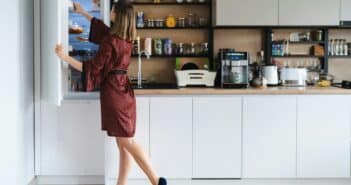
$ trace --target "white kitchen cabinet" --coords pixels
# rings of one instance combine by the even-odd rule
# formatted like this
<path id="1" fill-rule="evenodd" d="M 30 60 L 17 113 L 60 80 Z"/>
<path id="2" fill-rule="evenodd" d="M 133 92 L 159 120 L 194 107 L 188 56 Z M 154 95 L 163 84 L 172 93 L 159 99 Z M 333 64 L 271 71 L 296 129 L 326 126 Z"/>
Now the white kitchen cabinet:
<path id="1" fill-rule="evenodd" d="M 250 96 L 244 97 L 243 108 L 243 178 L 291 178 L 296 177 L 296 96 Z"/>
<path id="2" fill-rule="evenodd" d="M 215 7 L 216 22 L 216 26 L 220 26 L 251 25 L 278 25 L 278 0 L 216 0 Z"/>
<path id="3" fill-rule="evenodd" d="M 135 138 L 136 142 L 141 145 L 145 152 L 149 155 L 149 97 L 136 97 L 137 105 L 137 118 Z M 115 137 L 110 137 L 106 136 L 105 143 L 105 177 L 108 180 L 117 181 L 117 177 L 119 168 L 119 152 L 117 146 Z M 147 177 L 133 159 L 132 169 L 129 176 L 130 179 L 146 179 Z"/>
<path id="4" fill-rule="evenodd" d="M 151 97 L 150 102 L 150 150 L 151 160 L 156 170 L 161 173 L 159 175 L 171 178 L 191 178 L 192 174 L 192 98 L 188 97 Z"/>
<path id="5" fill-rule="evenodd" d="M 40 154 L 39 171 L 39 175 L 104 175 L 104 132 L 101 131 L 100 108 L 98 101 L 90 101 L 84 102 L 82 101 L 78 102 L 63 102 L 61 107 L 57 107 L 47 103 L 42 104 L 42 117 L 40 125 L 40 136 L 35 139 L 40 139 Z"/>
<path id="6" fill-rule="evenodd" d="M 289 25 L 287 26 L 294 25 L 339 25 L 340 15 L 340 0 L 279 0 L 279 25 Z"/>
<path id="7" fill-rule="evenodd" d="M 193 101 L 193 118 L 194 122 L 193 139 L 193 178 L 241 178 L 241 127 L 242 121 L 241 117 L 242 111 L 241 106 L 242 104 L 241 97 L 195 97 Z"/>
<path id="8" fill-rule="evenodd" d="M 298 146 L 297 151 L 298 177 L 312 178 L 317 177 L 350 177 L 350 126 L 351 120 L 349 96 L 327 95 L 315 96 L 300 96 L 298 99 Z"/>
<path id="9" fill-rule="evenodd" d="M 351 21 L 351 1 L 349 0 L 340 0 L 341 2 L 341 7 L 340 5 L 341 9 L 341 21 Z"/>

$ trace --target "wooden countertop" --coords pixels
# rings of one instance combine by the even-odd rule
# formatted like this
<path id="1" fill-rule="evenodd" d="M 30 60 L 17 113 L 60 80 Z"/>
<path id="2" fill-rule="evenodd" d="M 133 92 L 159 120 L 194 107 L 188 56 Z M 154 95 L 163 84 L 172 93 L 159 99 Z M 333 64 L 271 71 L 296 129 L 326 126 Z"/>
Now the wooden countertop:
<path id="1" fill-rule="evenodd" d="M 305 95 L 314 94 L 347 94 L 351 95 L 351 90 L 334 87 L 323 88 L 319 87 L 268 87 L 270 88 L 260 89 L 249 88 L 247 89 L 227 89 L 205 88 L 191 88 L 169 89 L 139 89 L 141 90 L 136 89 L 134 90 L 136 95 L 280 95 L 307 94 Z"/>

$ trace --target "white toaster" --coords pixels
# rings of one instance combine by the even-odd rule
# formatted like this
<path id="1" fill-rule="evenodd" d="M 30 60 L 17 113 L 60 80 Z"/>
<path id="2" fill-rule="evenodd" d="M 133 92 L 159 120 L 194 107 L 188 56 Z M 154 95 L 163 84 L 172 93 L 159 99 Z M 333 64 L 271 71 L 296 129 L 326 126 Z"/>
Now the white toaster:
<path id="1" fill-rule="evenodd" d="M 284 68 L 282 69 L 281 70 L 280 77 L 281 81 L 284 86 L 306 86 L 307 74 L 307 69 L 305 68 Z"/>

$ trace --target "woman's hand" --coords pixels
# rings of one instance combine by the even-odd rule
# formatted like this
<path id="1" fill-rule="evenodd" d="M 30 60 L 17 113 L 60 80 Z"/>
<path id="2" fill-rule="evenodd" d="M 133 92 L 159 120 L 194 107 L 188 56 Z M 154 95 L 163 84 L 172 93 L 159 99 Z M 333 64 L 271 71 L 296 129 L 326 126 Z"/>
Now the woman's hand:
<path id="1" fill-rule="evenodd" d="M 68 56 L 63 47 L 61 44 L 57 44 L 55 50 L 56 55 L 62 60 L 67 61 Z"/>
<path id="2" fill-rule="evenodd" d="M 77 60 L 72 57 L 69 56 L 65 51 L 62 45 L 61 44 L 57 44 L 59 45 L 56 45 L 55 52 L 60 59 L 66 62 L 72 66 L 72 67 L 81 72 L 83 70 L 83 66 L 81 62 Z"/>
<path id="3" fill-rule="evenodd" d="M 74 11 L 79 14 L 83 15 L 88 21 L 91 21 L 93 17 L 84 10 L 84 9 L 79 3 L 75 2 L 74 5 Z"/>
<path id="4" fill-rule="evenodd" d="M 73 3 L 74 5 L 74 11 L 79 14 L 83 14 L 87 12 L 84 10 L 84 9 L 79 3 L 75 2 Z"/>

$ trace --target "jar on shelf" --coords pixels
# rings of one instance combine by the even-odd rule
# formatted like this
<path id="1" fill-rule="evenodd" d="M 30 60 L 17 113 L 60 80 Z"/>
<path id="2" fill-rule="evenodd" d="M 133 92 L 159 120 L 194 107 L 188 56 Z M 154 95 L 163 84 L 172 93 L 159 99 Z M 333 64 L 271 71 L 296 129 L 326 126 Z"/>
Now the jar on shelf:
<path id="1" fill-rule="evenodd" d="M 144 20 L 145 22 L 144 17 L 144 12 L 143 11 L 139 11 L 138 13 L 137 11 L 137 28 L 143 28 L 144 26 Z"/>
<path id="2" fill-rule="evenodd" d="M 176 43 L 176 51 L 175 55 L 180 56 L 184 55 L 184 44 L 182 43 Z"/>
<path id="3" fill-rule="evenodd" d="M 176 25 L 176 19 L 173 15 L 169 15 L 166 19 L 166 26 L 169 28 L 174 28 Z"/>
<path id="4" fill-rule="evenodd" d="M 187 26 L 190 27 L 196 27 L 196 15 L 192 13 L 189 13 L 187 19 Z"/>
<path id="5" fill-rule="evenodd" d="M 178 17 L 177 22 L 177 26 L 183 28 L 186 26 L 185 23 L 185 18 L 183 17 Z"/>
<path id="6" fill-rule="evenodd" d="M 168 56 L 172 55 L 172 40 L 170 39 L 164 39 L 163 46 L 163 50 L 165 55 L 170 55 Z"/>
<path id="7" fill-rule="evenodd" d="M 204 42 L 205 43 L 200 43 L 200 47 L 201 49 L 199 54 L 202 56 L 208 56 L 209 52 L 208 47 L 208 43 Z"/>
<path id="8" fill-rule="evenodd" d="M 199 17 L 199 26 L 201 27 L 208 26 L 208 19 L 205 17 Z"/>
<path id="9" fill-rule="evenodd" d="M 163 54 L 163 50 L 162 52 L 163 47 L 162 40 L 160 39 L 154 39 L 154 51 L 155 55 L 161 55 Z"/>
<path id="10" fill-rule="evenodd" d="M 147 20 L 147 27 L 151 28 L 155 27 L 155 23 L 154 19 L 150 18 L 148 19 Z"/>
<path id="11" fill-rule="evenodd" d="M 160 28 L 164 27 L 164 19 L 156 19 L 155 22 L 155 27 Z"/>

